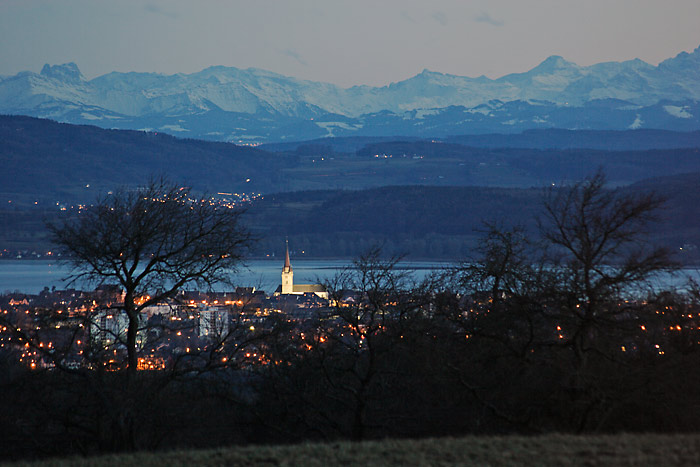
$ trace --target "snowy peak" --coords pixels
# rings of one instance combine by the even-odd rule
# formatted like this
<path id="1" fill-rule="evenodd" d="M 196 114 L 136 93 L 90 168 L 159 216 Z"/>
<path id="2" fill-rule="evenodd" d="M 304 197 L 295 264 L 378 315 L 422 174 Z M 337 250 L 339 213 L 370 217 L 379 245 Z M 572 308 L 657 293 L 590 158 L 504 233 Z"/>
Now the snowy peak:
<path id="1" fill-rule="evenodd" d="M 414 78 L 418 79 L 429 80 L 433 78 L 447 76 L 444 74 L 439 72 L 435 72 L 425 68 L 417 75 Z"/>
<path id="2" fill-rule="evenodd" d="M 81 83 L 86 80 L 75 63 L 71 62 L 60 65 L 53 65 L 45 64 L 41 71 L 40 75 L 45 77 L 54 79 L 68 83 L 75 83 L 73 84 Z"/>
<path id="3" fill-rule="evenodd" d="M 497 79 L 465 77 L 425 70 L 411 78 L 381 87 L 359 86 L 344 88 L 331 84 L 298 79 L 259 69 L 213 66 L 191 74 L 128 73 L 114 72 L 86 81 L 75 63 L 44 66 L 40 74 L 25 72 L 0 79 L 0 112 L 46 117 L 76 123 L 97 123 L 108 128 L 118 124 L 123 128 L 148 128 L 219 136 L 225 140 L 255 139 L 294 138 L 297 131 L 321 131 L 322 136 L 346 127 L 371 132 L 372 125 L 381 125 L 379 131 L 389 131 L 384 120 L 395 117 L 409 128 L 414 120 L 424 131 L 436 132 L 441 125 L 458 125 L 446 131 L 459 132 L 500 131 L 491 122 L 502 121 L 508 131 L 524 128 L 547 126 L 573 128 L 595 126 L 601 118 L 616 118 L 619 125 L 641 127 L 684 125 L 690 129 L 700 114 L 695 103 L 700 102 L 700 51 L 700 46 L 691 53 L 683 52 L 655 67 L 638 59 L 581 66 L 556 55 L 550 56 L 529 71 L 507 75 Z M 573 108 L 583 109 L 576 116 L 556 122 L 559 112 L 573 112 Z M 604 113 L 596 102 L 617 102 L 616 107 Z M 658 111 L 653 118 L 638 109 L 654 106 Z M 397 126 L 394 135 L 407 131 Z"/>
<path id="4" fill-rule="evenodd" d="M 549 74 L 563 70 L 578 70 L 579 66 L 572 62 L 567 61 L 563 57 L 556 55 L 552 55 L 546 59 L 533 69 L 529 71 L 529 74 Z"/>
<path id="5" fill-rule="evenodd" d="M 659 69 L 666 71 L 673 72 L 688 73 L 686 72 L 700 73 L 700 46 L 690 53 L 684 51 L 676 55 L 675 57 L 665 60 L 659 64 Z"/>
<path id="6" fill-rule="evenodd" d="M 468 77 L 432 71 L 426 68 L 422 72 L 407 80 L 395 84 L 405 83 L 410 81 L 421 82 L 440 85 L 449 85 L 477 82 L 491 82 L 492 80 L 483 75 L 477 78 Z"/>
<path id="7" fill-rule="evenodd" d="M 582 67 L 557 55 L 550 56 L 529 71 L 511 74 L 494 80 L 484 77 L 474 78 L 451 75 L 425 69 L 414 77 L 382 87 L 358 86 L 346 89 L 330 84 L 296 79 L 261 69 L 213 66 L 192 74 L 165 75 L 153 73 L 110 73 L 87 82 L 75 63 L 43 67 L 40 75 L 46 81 L 31 83 L 33 94 L 42 94 L 65 101 L 67 96 L 81 94 L 80 103 L 131 116 L 143 116 L 167 112 L 206 111 L 216 108 L 228 112 L 255 114 L 260 112 L 305 118 L 324 113 L 329 113 L 352 117 L 384 111 L 401 112 L 459 106 L 475 107 L 490 100 L 513 101 L 545 101 L 560 105 L 581 105 L 593 99 L 621 99 L 637 105 L 652 105 L 660 101 L 700 100 L 700 47 L 692 53 L 683 52 L 655 67 L 640 60 L 604 63 Z M 0 112 L 16 110 L 6 105 L 0 98 Z M 9 80 L 0 81 L 1 87 Z M 8 89 L 6 95 L 16 92 Z"/>

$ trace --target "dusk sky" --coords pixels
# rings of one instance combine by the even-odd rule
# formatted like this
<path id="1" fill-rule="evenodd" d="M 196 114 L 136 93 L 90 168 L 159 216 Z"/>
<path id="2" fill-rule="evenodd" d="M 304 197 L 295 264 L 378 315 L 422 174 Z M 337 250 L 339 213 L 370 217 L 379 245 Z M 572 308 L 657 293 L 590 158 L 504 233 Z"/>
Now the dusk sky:
<path id="1" fill-rule="evenodd" d="M 654 65 L 682 51 L 691 51 L 700 45 L 700 1 L 696 0 L 472 0 L 358 0 L 350 1 L 316 0 L 227 1 L 43 0 L 0 0 L 0 75 L 10 75 L 25 70 L 38 72 L 45 63 L 56 64 L 74 61 L 88 79 L 113 71 L 129 72 L 192 73 L 213 65 L 260 68 L 299 78 L 334 83 L 345 87 L 360 84 L 383 85 L 409 78 L 425 68 L 445 73 L 475 77 L 483 74 L 491 78 L 530 69 L 550 55 L 559 55 L 580 65 L 639 58 Z"/>

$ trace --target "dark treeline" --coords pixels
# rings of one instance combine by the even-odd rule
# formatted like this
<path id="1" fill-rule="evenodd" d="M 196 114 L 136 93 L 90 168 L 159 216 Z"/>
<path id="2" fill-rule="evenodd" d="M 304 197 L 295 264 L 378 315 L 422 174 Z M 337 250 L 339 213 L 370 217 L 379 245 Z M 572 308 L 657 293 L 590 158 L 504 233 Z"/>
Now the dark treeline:
<path id="1" fill-rule="evenodd" d="M 324 190 L 267 195 L 249 205 L 244 219 L 259 239 L 252 252 L 258 257 L 283 254 L 284 239 L 288 237 L 295 257 L 330 258 L 354 258 L 373 245 L 382 245 L 386 254 L 409 255 L 407 259 L 430 259 L 459 260 L 467 257 L 477 245 L 483 222 L 502 222 L 505 226 L 520 225 L 533 236 L 537 234 L 537 218 L 542 215 L 541 197 L 546 190 L 539 188 L 528 189 L 476 187 L 394 186 L 355 191 L 345 190 Z M 700 174 L 693 173 L 670 177 L 651 179 L 619 189 L 630 195 L 653 190 L 666 200 L 659 213 L 659 221 L 646 227 L 652 242 L 679 251 L 678 260 L 692 265 L 699 261 L 700 229 L 696 222 L 700 215 Z M 0 247 L 8 249 L 8 258 L 21 251 L 42 253 L 52 249 L 42 221 L 62 218 L 72 213 L 40 208 L 14 209 L 0 208 Z"/>
<path id="2" fill-rule="evenodd" d="M 653 280 L 677 266 L 668 251 L 645 243 L 644 227 L 655 217 L 662 200 L 653 195 L 604 190 L 604 177 L 599 174 L 566 190 L 551 190 L 545 198 L 536 238 L 519 227 L 484 226 L 470 261 L 416 284 L 377 248 L 370 248 L 351 267 L 326 283 L 330 301 L 311 309 L 298 309 L 294 300 L 280 300 L 278 311 L 258 320 L 253 327 L 242 321 L 225 335 L 213 336 L 209 346 L 179 354 L 160 371 L 144 371 L 129 375 L 119 369 L 117 349 L 98 346 L 78 355 L 88 363 L 68 366 L 56 341 L 51 351 L 37 345 L 21 307 L 3 318 L 3 325 L 17 330 L 0 350 L 3 454 L 11 458 L 142 449 L 165 449 L 253 443 L 282 443 L 318 440 L 548 432 L 665 432 L 696 431 L 700 404 L 700 292 L 692 281 L 684 291 L 662 289 Z M 18 355 L 30 348 L 58 363 L 39 372 L 17 363 Z M 81 322 L 46 310 L 38 334 Z M 167 322 L 148 321 L 145 349 L 156 345 L 169 330 Z"/>
<path id="3" fill-rule="evenodd" d="M 449 136 L 439 140 L 441 141 L 476 148 L 520 148 L 543 149 L 549 148 L 568 149 L 590 149 L 619 151 L 684 148 L 700 146 L 700 132 L 677 132 L 665 130 L 644 129 L 620 131 L 553 129 L 526 130 L 517 134 L 476 134 Z M 366 146 L 383 142 L 387 143 L 398 140 L 427 142 L 429 139 L 397 137 L 360 137 L 343 137 L 325 138 L 302 142 L 274 143 L 261 145 L 263 149 L 276 152 L 306 152 L 315 146 L 323 148 L 328 153 L 338 152 L 351 153 L 360 150 Z"/>
<path id="4" fill-rule="evenodd" d="M 535 237 L 538 233 L 537 219 L 543 215 L 541 200 L 546 190 L 540 188 L 520 189 L 465 187 L 397 186 L 355 191 L 321 191 L 277 194 L 266 196 L 251 207 L 248 212 L 250 223 L 260 234 L 261 240 L 255 249 L 258 254 L 283 254 L 284 237 L 288 237 L 297 255 L 311 257 L 356 257 L 372 245 L 382 245 L 387 254 L 409 255 L 409 259 L 423 258 L 455 260 L 465 258 L 475 250 L 484 222 L 499 222 L 506 226 L 520 225 L 526 233 Z M 700 173 L 650 179 L 618 190 L 626 195 L 633 197 L 652 190 L 665 200 L 659 211 L 658 222 L 647 225 L 646 232 L 653 243 L 677 251 L 679 261 L 692 265 L 699 260 L 700 231 L 696 220 L 700 215 L 700 193 L 696 188 L 700 182 Z"/>

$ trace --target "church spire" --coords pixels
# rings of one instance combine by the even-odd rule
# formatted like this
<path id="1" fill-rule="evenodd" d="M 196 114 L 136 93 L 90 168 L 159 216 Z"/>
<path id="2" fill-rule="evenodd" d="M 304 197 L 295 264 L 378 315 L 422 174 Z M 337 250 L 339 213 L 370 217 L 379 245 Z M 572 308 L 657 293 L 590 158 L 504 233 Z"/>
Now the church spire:
<path id="1" fill-rule="evenodd" d="M 288 239 L 286 239 L 286 248 L 285 261 L 284 265 L 283 272 L 288 272 L 292 270 L 289 253 Z"/>

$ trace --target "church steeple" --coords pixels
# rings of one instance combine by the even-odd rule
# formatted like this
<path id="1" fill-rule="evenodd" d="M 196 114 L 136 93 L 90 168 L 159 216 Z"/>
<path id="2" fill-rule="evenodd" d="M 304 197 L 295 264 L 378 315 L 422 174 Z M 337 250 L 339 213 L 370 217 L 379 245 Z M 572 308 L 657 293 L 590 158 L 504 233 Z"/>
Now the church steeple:
<path id="1" fill-rule="evenodd" d="M 291 294 L 294 292 L 293 279 L 293 271 L 291 265 L 289 253 L 288 239 L 286 242 L 286 248 L 285 261 L 281 276 L 282 276 L 281 293 L 284 294 Z"/>

